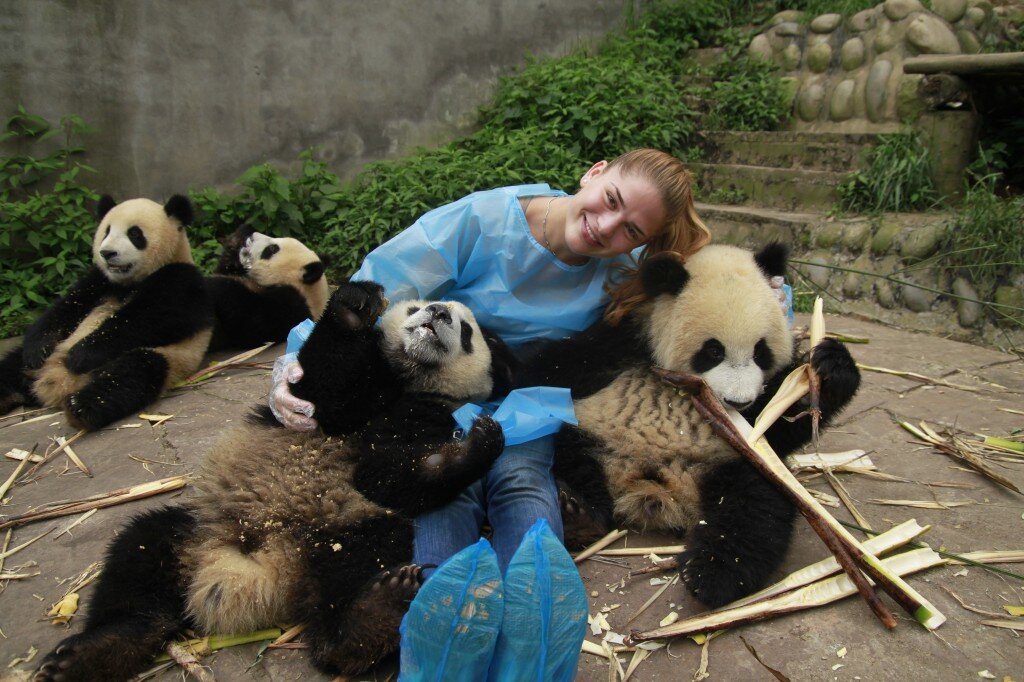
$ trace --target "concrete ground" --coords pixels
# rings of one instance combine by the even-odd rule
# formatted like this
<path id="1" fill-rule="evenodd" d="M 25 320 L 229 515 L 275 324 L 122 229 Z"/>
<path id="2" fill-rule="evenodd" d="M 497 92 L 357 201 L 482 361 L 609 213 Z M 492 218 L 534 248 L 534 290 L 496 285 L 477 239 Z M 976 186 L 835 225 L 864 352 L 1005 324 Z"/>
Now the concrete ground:
<path id="1" fill-rule="evenodd" d="M 925 539 L 949 550 L 1024 549 L 1024 497 L 1002 489 L 929 448 L 919 446 L 891 420 L 894 416 L 1003 437 L 1024 426 L 1024 415 L 998 409 L 1024 410 L 1024 363 L 1019 358 L 975 346 L 897 330 L 850 318 L 829 318 L 830 331 L 869 338 L 870 343 L 850 347 L 861 363 L 914 372 L 984 389 L 978 392 L 924 385 L 912 380 L 865 371 L 863 388 L 839 424 L 823 434 L 822 451 L 864 448 L 881 471 L 912 479 L 912 483 L 880 481 L 853 474 L 840 475 L 861 513 L 878 529 L 912 518 L 933 526 Z M 901 680 L 916 676 L 931 680 L 1024 679 L 1024 645 L 1018 633 L 979 624 L 989 617 L 962 607 L 946 589 L 971 606 L 1009 619 L 1002 606 L 1024 604 L 1024 581 L 987 572 L 978 568 L 938 567 L 909 581 L 949 618 L 939 630 L 929 634 L 897 609 L 899 627 L 886 632 L 858 598 L 730 631 L 709 642 L 706 670 L 712 680 Z M 77 498 L 192 471 L 223 428 L 241 419 L 251 403 L 266 397 L 268 371 L 250 369 L 231 372 L 193 389 L 173 392 L 146 411 L 174 416 L 156 427 L 135 417 L 80 440 L 73 449 L 95 474 L 89 479 L 62 456 L 30 484 L 11 489 L 2 514 L 19 514 L 44 503 Z M 68 533 L 58 534 L 75 516 L 16 527 L 9 545 L 13 548 L 51 528 L 58 529 L 5 560 L 3 571 L 37 575 L 0 584 L 0 678 L 24 679 L 28 670 L 64 636 L 81 628 L 82 615 L 74 616 L 69 627 L 50 624 L 45 611 L 65 593 L 60 581 L 76 576 L 101 559 L 103 548 L 130 514 L 190 496 L 188 486 L 183 491 L 101 510 Z M 648 564 L 645 558 L 630 558 L 619 565 L 587 561 L 580 567 L 595 611 L 618 604 L 606 615 L 613 632 L 652 628 L 674 608 L 684 617 L 701 610 L 678 586 L 672 586 L 632 623 L 626 621 L 658 588 L 645 576 L 621 582 L 629 569 Z M 272 650 L 260 655 L 258 644 L 223 650 L 206 660 L 220 680 L 282 680 L 319 679 L 302 650 Z M 640 664 L 631 680 L 682 680 L 694 678 L 701 665 L 701 647 L 681 638 Z M 14 419 L 0 420 L 0 455 L 14 448 L 44 450 L 51 437 L 73 433 L 59 415 L 23 425 Z M 786 573 L 824 557 L 827 551 L 801 520 L 785 566 Z M 875 498 L 972 502 L 969 506 L 925 510 L 873 504 Z M 611 680 L 607 660 L 584 653 L 579 664 L 578 680 Z M 631 546 L 660 545 L 679 539 L 630 535 L 626 539 Z M 999 471 L 1024 488 L 1024 465 L 1007 465 Z M 17 462 L 0 457 L 0 483 L 13 472 Z M 394 664 L 364 679 L 394 679 Z M 7 664 L 35 648 L 40 650 L 31 663 Z M 81 611 L 88 610 L 92 587 L 81 589 Z M 970 487 L 927 487 L 924 482 L 957 482 Z M 180 671 L 171 670 L 156 679 L 180 679 Z M 820 478 L 809 487 L 832 492 Z M 850 519 L 845 509 L 835 509 L 836 517 Z M 1024 574 L 1024 564 L 1004 566 Z M 272 359 L 277 347 L 260 358 Z"/>

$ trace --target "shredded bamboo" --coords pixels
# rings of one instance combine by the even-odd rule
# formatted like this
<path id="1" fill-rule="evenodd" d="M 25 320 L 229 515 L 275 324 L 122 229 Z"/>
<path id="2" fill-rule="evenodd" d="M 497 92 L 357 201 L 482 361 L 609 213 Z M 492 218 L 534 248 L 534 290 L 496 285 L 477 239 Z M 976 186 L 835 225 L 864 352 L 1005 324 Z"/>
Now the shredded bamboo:
<path id="1" fill-rule="evenodd" d="M 574 558 L 574 562 L 578 564 L 595 554 L 609 545 L 627 534 L 627 530 L 621 530 L 617 529 L 610 532 L 604 537 L 582 551 Z"/>

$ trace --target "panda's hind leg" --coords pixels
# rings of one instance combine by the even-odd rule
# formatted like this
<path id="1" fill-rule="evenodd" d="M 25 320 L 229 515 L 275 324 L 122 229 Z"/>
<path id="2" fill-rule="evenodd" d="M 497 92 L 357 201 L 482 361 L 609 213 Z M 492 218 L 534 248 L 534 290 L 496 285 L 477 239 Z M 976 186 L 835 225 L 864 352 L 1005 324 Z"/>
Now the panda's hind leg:
<path id="1" fill-rule="evenodd" d="M 732 460 L 716 467 L 702 477 L 699 483 L 703 524 L 696 525 L 688 538 L 687 550 L 678 556 L 682 577 L 688 588 L 701 602 L 710 607 L 718 607 L 762 588 L 782 561 L 788 548 L 796 510 L 784 494 L 767 481 L 746 460 Z"/>
<path id="2" fill-rule="evenodd" d="M 194 534 L 196 520 L 188 510 L 180 507 L 168 507 L 134 517 L 108 548 L 103 570 L 91 599 L 83 632 L 65 639 L 43 661 L 35 679 L 59 681 L 127 679 L 146 668 L 167 641 L 181 633 L 185 627 L 181 551 Z"/>
<path id="3" fill-rule="evenodd" d="M 23 347 L 19 345 L 7 353 L 0 361 L 0 416 L 19 406 L 33 403 L 30 382 L 26 373 L 23 358 Z"/>
<path id="4" fill-rule="evenodd" d="M 305 637 L 309 640 L 312 660 L 319 669 L 330 674 L 358 675 L 397 650 L 399 642 L 399 625 L 422 580 L 421 569 L 410 564 L 413 538 L 411 521 L 393 516 L 380 516 L 332 535 L 329 541 L 317 543 L 310 555 L 307 566 L 311 587 L 310 603 L 303 605 L 310 618 Z"/>
<path id="5" fill-rule="evenodd" d="M 581 549 L 600 539 L 613 528 L 613 501 L 608 488 L 607 478 L 600 462 L 595 455 L 600 446 L 596 440 L 579 429 L 566 427 L 556 436 L 553 472 L 556 478 L 564 530 L 565 545 L 572 549 Z"/>
<path id="6" fill-rule="evenodd" d="M 75 427 L 88 430 L 96 430 L 127 416 L 153 402 L 159 397 L 168 374 L 169 364 L 161 354 L 148 349 L 135 349 L 120 355 L 94 372 L 91 381 L 81 389 L 68 395 L 64 401 L 64 409 L 69 422 Z"/>

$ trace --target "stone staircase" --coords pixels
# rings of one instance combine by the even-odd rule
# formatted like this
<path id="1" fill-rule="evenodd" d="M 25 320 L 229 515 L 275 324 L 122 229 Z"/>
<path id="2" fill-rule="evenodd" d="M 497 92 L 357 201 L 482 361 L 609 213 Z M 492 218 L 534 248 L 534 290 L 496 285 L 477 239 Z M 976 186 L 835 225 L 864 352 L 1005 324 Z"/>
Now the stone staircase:
<path id="1" fill-rule="evenodd" d="M 709 131 L 703 134 L 704 162 L 688 164 L 696 177 L 699 189 L 698 198 L 717 204 L 724 203 L 755 206 L 769 209 L 827 211 L 838 199 L 837 189 L 850 172 L 864 167 L 868 153 L 877 141 L 876 135 L 778 131 L 766 132 Z"/>

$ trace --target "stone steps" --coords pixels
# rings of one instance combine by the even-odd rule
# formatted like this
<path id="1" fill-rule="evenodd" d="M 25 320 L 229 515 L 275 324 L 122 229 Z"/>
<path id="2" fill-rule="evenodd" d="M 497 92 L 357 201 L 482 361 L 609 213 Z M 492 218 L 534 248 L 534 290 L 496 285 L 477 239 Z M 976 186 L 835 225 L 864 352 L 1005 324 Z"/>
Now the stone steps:
<path id="1" fill-rule="evenodd" d="M 754 132 L 732 131 L 711 131 L 702 134 L 706 160 L 710 163 L 847 172 L 864 167 L 870 151 L 877 142 L 877 136 L 869 134 L 806 133 L 787 131 L 758 131 Z"/>
<path id="2" fill-rule="evenodd" d="M 777 241 L 789 245 L 796 245 L 806 243 L 813 228 L 826 219 L 825 215 L 820 213 L 781 211 L 763 208 L 725 204 L 695 202 L 696 210 L 712 232 L 714 242 L 736 245 L 756 250 L 770 242 Z"/>
<path id="3" fill-rule="evenodd" d="M 847 178 L 847 173 L 823 170 L 811 170 L 735 164 L 691 163 L 687 166 L 693 171 L 699 189 L 697 198 L 730 195 L 730 201 L 741 204 L 783 209 L 809 208 L 828 210 L 838 199 L 837 187 Z"/>

